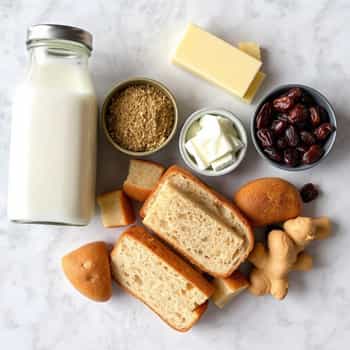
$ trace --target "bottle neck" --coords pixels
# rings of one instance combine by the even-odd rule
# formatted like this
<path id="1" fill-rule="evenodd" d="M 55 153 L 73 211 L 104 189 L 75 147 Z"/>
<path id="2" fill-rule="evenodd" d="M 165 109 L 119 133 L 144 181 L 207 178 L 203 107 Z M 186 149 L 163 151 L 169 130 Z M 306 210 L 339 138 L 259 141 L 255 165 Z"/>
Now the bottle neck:
<path id="1" fill-rule="evenodd" d="M 31 44 L 28 48 L 30 57 L 30 61 L 31 65 L 39 65 L 53 63 L 64 64 L 64 63 L 76 65 L 87 68 L 88 64 L 88 59 L 91 51 L 84 46 L 80 44 L 73 42 L 61 40 L 41 40 Z"/>

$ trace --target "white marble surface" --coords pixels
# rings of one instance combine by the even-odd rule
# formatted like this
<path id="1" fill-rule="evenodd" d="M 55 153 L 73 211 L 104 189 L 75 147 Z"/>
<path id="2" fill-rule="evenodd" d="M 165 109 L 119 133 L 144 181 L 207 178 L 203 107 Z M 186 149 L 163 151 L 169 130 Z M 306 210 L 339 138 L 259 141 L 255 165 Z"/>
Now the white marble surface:
<path id="1" fill-rule="evenodd" d="M 350 253 L 349 211 L 350 131 L 350 40 L 350 1 L 237 0 L 233 1 L 137 0 L 133 1 L 93 0 L 57 1 L 21 0 L 0 0 L 0 266 L 0 348 L 13 350 L 128 349 L 294 349 L 348 349 L 350 345 Z M 299 186 L 310 180 L 320 185 L 323 194 L 315 203 L 308 206 L 306 212 L 316 215 L 325 214 L 330 215 L 336 224 L 335 236 L 329 240 L 315 244 L 309 249 L 315 258 L 315 269 L 308 273 L 293 273 L 290 277 L 290 293 L 284 302 L 278 302 L 269 297 L 255 298 L 245 292 L 221 312 L 212 305 L 199 324 L 188 334 L 180 334 L 169 328 L 140 303 L 115 288 L 113 299 L 106 304 L 95 304 L 80 296 L 66 281 L 60 269 L 60 259 L 63 254 L 86 242 L 103 239 L 112 243 L 120 232 L 102 228 L 98 214 L 87 228 L 61 228 L 10 224 L 6 217 L 7 175 L 11 94 L 17 82 L 22 76 L 26 62 L 25 31 L 29 24 L 52 22 L 82 26 L 94 34 L 95 43 L 91 66 L 100 102 L 112 83 L 131 76 L 140 75 L 159 79 L 172 89 L 177 98 L 182 119 L 198 108 L 209 106 L 225 107 L 236 113 L 247 125 L 255 107 L 245 105 L 219 89 L 169 64 L 169 55 L 180 33 L 188 21 L 194 21 L 233 43 L 243 40 L 255 40 L 264 47 L 265 70 L 269 75 L 259 97 L 278 84 L 295 82 L 308 84 L 324 92 L 336 109 L 339 124 L 336 148 L 322 165 L 307 172 L 293 174 L 276 170 L 261 160 L 251 145 L 246 160 L 237 171 L 225 177 L 208 181 L 227 196 L 248 179 L 269 175 L 285 177 Z M 99 145 L 98 192 L 120 187 L 128 160 L 119 154 L 101 136 Z M 168 165 L 178 160 L 176 142 L 155 157 Z"/>

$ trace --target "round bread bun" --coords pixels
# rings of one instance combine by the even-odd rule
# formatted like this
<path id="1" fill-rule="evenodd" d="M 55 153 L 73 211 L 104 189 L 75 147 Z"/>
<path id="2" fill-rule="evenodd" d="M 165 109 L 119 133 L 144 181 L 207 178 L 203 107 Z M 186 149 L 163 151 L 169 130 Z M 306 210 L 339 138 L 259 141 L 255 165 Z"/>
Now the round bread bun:
<path id="1" fill-rule="evenodd" d="M 92 242 L 81 247 L 69 253 L 62 258 L 62 267 L 65 274 L 68 279 L 77 290 L 86 297 L 98 302 L 107 301 L 112 296 L 112 288 L 111 275 L 108 250 L 106 244 L 103 242 Z"/>
<path id="2" fill-rule="evenodd" d="M 247 217 L 255 227 L 259 227 L 281 222 L 297 217 L 301 214 L 302 204 L 301 198 L 299 193 L 295 186 L 288 182 L 280 178 L 261 178 L 249 182 L 241 187 L 234 195 L 234 202 Z"/>

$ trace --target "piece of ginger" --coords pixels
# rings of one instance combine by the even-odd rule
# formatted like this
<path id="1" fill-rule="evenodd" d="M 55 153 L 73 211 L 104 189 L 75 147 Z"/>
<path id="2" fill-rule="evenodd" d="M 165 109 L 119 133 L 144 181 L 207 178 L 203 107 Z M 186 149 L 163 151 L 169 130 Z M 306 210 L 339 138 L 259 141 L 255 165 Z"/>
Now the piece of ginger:
<path id="1" fill-rule="evenodd" d="M 249 291 L 255 295 L 262 295 L 270 293 L 277 299 L 282 299 L 287 295 L 288 289 L 288 273 L 293 270 L 304 271 L 309 271 L 312 267 L 312 257 L 304 252 L 305 247 L 314 240 L 327 238 L 330 234 L 331 230 L 331 225 L 330 220 L 326 217 L 314 218 L 299 217 L 286 221 L 283 226 L 284 230 L 273 230 L 268 234 L 267 243 L 267 250 L 262 243 L 257 243 L 254 248 L 248 259 L 254 266 L 250 276 L 250 284 Z"/>

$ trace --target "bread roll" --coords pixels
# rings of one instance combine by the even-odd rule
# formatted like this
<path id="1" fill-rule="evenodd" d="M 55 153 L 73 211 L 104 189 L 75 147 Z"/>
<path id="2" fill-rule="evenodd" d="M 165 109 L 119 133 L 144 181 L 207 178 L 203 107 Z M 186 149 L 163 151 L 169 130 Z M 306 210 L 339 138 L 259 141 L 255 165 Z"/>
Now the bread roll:
<path id="1" fill-rule="evenodd" d="M 290 183 L 280 178 L 261 178 L 250 182 L 241 187 L 234 195 L 234 202 L 239 208 L 251 221 L 254 226 L 258 227 L 281 222 L 301 215 L 302 203 L 298 190 Z"/>
<path id="2" fill-rule="evenodd" d="M 62 268 L 67 278 L 78 291 L 85 296 L 95 301 L 107 301 L 112 296 L 111 275 L 109 260 L 109 253 L 106 244 L 103 242 L 92 242 L 81 247 L 69 253 L 62 258 Z"/>

